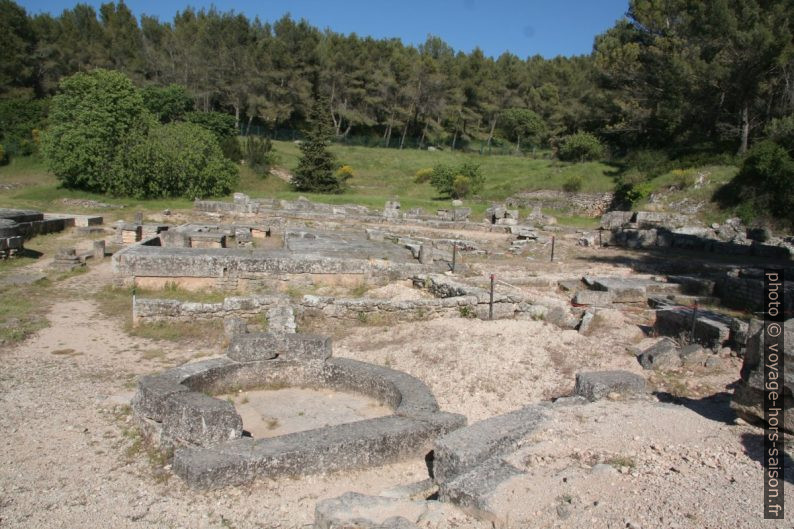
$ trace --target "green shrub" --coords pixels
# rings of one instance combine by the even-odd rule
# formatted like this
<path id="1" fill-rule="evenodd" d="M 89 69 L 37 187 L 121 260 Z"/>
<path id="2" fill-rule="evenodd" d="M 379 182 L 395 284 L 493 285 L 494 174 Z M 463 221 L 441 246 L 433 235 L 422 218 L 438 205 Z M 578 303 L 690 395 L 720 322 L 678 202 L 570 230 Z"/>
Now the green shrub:
<path id="1" fill-rule="evenodd" d="M 249 136 L 245 138 L 244 147 L 244 158 L 247 165 L 253 170 L 262 176 L 266 176 L 270 168 L 274 163 L 274 159 L 275 155 L 272 151 L 272 144 L 269 138 L 262 138 L 255 136 Z"/>
<path id="2" fill-rule="evenodd" d="M 215 135 L 219 142 L 226 138 L 238 136 L 234 117 L 227 114 L 213 111 L 207 112 L 201 112 L 195 111 L 193 112 L 188 112 L 184 114 L 184 121 L 199 125 L 210 131 Z"/>
<path id="3" fill-rule="evenodd" d="M 585 132 L 579 132 L 562 138 L 559 145 L 558 156 L 561 160 L 568 161 L 575 161 L 579 162 L 597 160 L 603 158 L 605 151 L 604 147 L 600 141 L 595 135 Z"/>
<path id="4" fill-rule="evenodd" d="M 622 182 L 617 185 L 615 191 L 615 196 L 614 200 L 619 209 L 624 209 L 629 210 L 634 208 L 637 203 L 649 197 L 653 190 L 652 184 L 647 182 L 636 183 L 626 182 Z"/>
<path id="5" fill-rule="evenodd" d="M 168 123 L 182 119 L 185 113 L 192 111 L 194 106 L 193 98 L 188 94 L 186 88 L 180 85 L 174 84 L 165 87 L 155 86 L 149 86 L 142 89 L 141 92 L 145 107 L 162 123 Z"/>
<path id="6" fill-rule="evenodd" d="M 422 168 L 415 173 L 414 182 L 418 184 L 421 184 L 429 181 L 431 177 L 433 172 L 433 168 Z"/>
<path id="7" fill-rule="evenodd" d="M 582 189 L 584 181 L 582 176 L 577 174 L 578 175 L 572 175 L 568 177 L 562 186 L 565 192 L 573 193 L 578 192 Z"/>
<path id="8" fill-rule="evenodd" d="M 133 146 L 143 141 L 149 128 L 155 124 L 154 118 L 144 107 L 142 97 L 128 78 L 120 72 L 99 69 L 86 73 L 78 73 L 61 80 L 59 93 L 52 100 L 49 119 L 51 125 L 42 138 L 42 152 L 49 168 L 66 187 L 77 188 L 97 192 L 107 192 L 119 185 L 119 180 L 124 178 L 124 160 Z"/>
<path id="9" fill-rule="evenodd" d="M 433 167 L 430 177 L 430 183 L 434 187 L 443 195 L 453 198 L 463 198 L 478 193 L 482 188 L 485 180 L 479 165 L 470 162 L 466 162 L 456 168 L 443 164 L 438 164 Z"/>
<path id="10" fill-rule="evenodd" d="M 5 150 L 2 144 L 0 144 L 0 165 L 4 165 L 8 163 L 9 159 Z"/>
<path id="11" fill-rule="evenodd" d="M 772 120 L 766 127 L 764 132 L 769 139 L 782 146 L 790 152 L 794 152 L 794 115 L 790 115 L 785 117 Z"/>
<path id="12" fill-rule="evenodd" d="M 208 130 L 191 123 L 174 123 L 152 127 L 147 137 L 131 149 L 125 159 L 125 178 L 119 180 L 111 191 L 116 194 L 144 198 L 181 196 L 193 199 L 226 194 L 231 191 L 237 180 L 237 168 L 232 162 L 224 158 L 215 137 Z"/>
<path id="13" fill-rule="evenodd" d="M 238 137 L 234 136 L 229 136 L 218 140 L 223 156 L 228 159 L 236 163 L 240 162 L 244 157 L 243 150 L 241 147 Z"/>
<path id="14" fill-rule="evenodd" d="M 791 184 L 794 180 L 794 161 L 785 148 L 771 141 L 763 141 L 752 148 L 748 153 L 738 174 L 723 193 L 729 193 L 732 205 L 737 206 L 748 221 L 761 216 L 785 221 L 794 228 L 794 188 Z"/>
<path id="15" fill-rule="evenodd" d="M 633 181 L 649 180 L 659 176 L 673 169 L 673 164 L 670 160 L 669 156 L 663 151 L 644 149 L 630 152 L 623 160 L 626 172 L 634 173 L 640 176 Z"/>

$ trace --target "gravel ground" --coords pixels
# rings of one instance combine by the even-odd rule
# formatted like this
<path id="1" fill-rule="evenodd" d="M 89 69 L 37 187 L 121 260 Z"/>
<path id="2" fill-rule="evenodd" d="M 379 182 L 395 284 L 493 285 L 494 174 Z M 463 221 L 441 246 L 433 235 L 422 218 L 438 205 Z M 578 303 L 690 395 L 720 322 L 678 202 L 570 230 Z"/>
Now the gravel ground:
<path id="1" fill-rule="evenodd" d="M 129 337 L 120 322 L 99 314 L 92 295 L 112 280 L 109 260 L 58 285 L 72 300 L 54 304 L 48 315 L 51 325 L 20 345 L 0 350 L 0 443 L 0 527 L 104 527 L 295 528 L 312 526 L 316 501 L 352 491 L 370 494 L 428 477 L 424 461 L 418 460 L 357 472 L 274 480 L 207 493 L 191 491 L 170 474 L 167 464 L 147 452 L 130 425 L 128 404 L 136 377 L 219 352 L 197 344 L 180 344 Z M 789 527 L 793 524 L 761 521 L 760 430 L 735 420 L 726 406 L 730 385 L 738 378 L 739 360 L 725 358 L 721 369 L 710 373 L 686 372 L 684 386 L 692 391 L 692 398 L 662 404 L 654 399 L 564 407 L 513 456 L 513 463 L 530 473 L 504 484 L 493 506 L 510 519 L 509 527 L 710 528 Z M 444 410 L 466 414 L 471 423 L 540 400 L 571 393 L 575 372 L 592 369 L 623 369 L 643 373 L 630 351 L 641 338 L 621 313 L 609 314 L 589 337 L 539 321 L 483 321 L 460 318 L 433 320 L 382 327 L 351 327 L 335 344 L 335 354 L 401 369 L 427 382 Z M 444 518 L 423 522 L 423 527 L 490 528 L 450 508 Z M 385 297 L 408 296 L 403 284 L 382 290 Z M 790 482 L 786 484 L 787 503 L 793 506 Z"/>

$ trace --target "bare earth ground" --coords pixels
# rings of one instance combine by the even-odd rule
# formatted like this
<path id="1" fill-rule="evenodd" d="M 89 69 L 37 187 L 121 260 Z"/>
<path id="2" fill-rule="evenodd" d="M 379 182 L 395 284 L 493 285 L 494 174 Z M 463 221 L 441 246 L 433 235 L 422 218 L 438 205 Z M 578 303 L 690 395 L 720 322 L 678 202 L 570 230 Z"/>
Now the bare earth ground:
<path id="1" fill-rule="evenodd" d="M 108 258 L 85 273 L 57 284 L 74 299 L 54 304 L 47 315 L 51 325 L 19 345 L 0 350 L 0 527 L 118 527 L 283 528 L 311 527 L 316 501 L 353 491 L 369 494 L 427 478 L 425 462 L 417 460 L 359 472 L 274 480 L 212 492 L 190 491 L 158 458 L 149 456 L 130 426 L 127 406 L 136 377 L 218 352 L 198 343 L 183 344 L 132 337 L 125 333 L 121 322 L 101 315 L 92 296 L 113 279 Z M 792 527 L 792 522 L 762 522 L 761 430 L 736 421 L 728 409 L 729 386 L 738 378 L 739 360 L 725 358 L 723 370 L 706 376 L 693 371 L 685 384 L 696 396 L 664 404 L 655 399 L 564 407 L 512 457 L 515 465 L 531 473 L 504 484 L 494 502 L 510 515 L 511 527 L 610 528 L 743 528 Z M 483 321 L 458 318 L 374 327 L 355 327 L 335 341 L 335 354 L 404 370 L 428 383 L 443 409 L 465 414 L 472 422 L 571 391 L 576 371 L 617 368 L 644 373 L 628 350 L 643 338 L 623 323 L 623 314 L 610 314 L 592 336 L 585 336 L 538 321 Z M 421 521 L 423 527 L 485 528 L 491 525 L 478 522 L 449 506 L 444 516 Z M 402 284 L 377 293 L 386 297 L 407 295 Z M 789 513 L 794 505 L 791 482 L 785 484 Z M 571 268 L 588 268 L 571 260 Z"/>

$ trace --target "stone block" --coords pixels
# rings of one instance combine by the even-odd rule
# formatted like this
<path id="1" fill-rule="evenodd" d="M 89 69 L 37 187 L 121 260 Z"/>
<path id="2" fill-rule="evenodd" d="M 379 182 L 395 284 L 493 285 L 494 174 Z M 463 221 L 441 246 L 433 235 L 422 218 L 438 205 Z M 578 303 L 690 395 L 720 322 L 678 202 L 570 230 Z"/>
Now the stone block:
<path id="1" fill-rule="evenodd" d="M 175 393 L 166 400 L 163 421 L 163 437 L 171 440 L 178 445 L 183 443 L 206 447 L 240 438 L 242 434 L 242 421 L 233 404 L 227 401 L 214 398 L 201 393 L 188 391 Z"/>
<path id="2" fill-rule="evenodd" d="M 98 240 L 93 242 L 93 259 L 100 260 L 104 259 L 106 249 L 105 240 Z"/>
<path id="3" fill-rule="evenodd" d="M 132 407 L 136 414 L 158 422 L 162 422 L 164 418 L 166 409 L 165 404 L 168 398 L 172 395 L 181 392 L 185 392 L 189 390 L 180 384 L 173 376 L 153 375 L 141 377 L 138 382 L 138 389 L 131 403 Z"/>
<path id="4" fill-rule="evenodd" d="M 272 478 L 280 476 L 297 476 L 363 468 L 390 463 L 406 459 L 426 456 L 436 438 L 458 428 L 465 419 L 458 415 L 438 412 L 419 419 L 396 416 L 382 417 L 326 427 L 320 430 L 311 430 L 258 440 L 243 439 L 210 448 L 182 448 L 175 452 L 173 463 L 174 472 L 186 481 L 189 486 L 202 489 L 215 489 L 227 486 L 248 483 L 258 478 Z"/>
<path id="5" fill-rule="evenodd" d="M 375 496 L 370 496 L 353 492 L 347 492 L 341 496 L 320 501 L 315 508 L 314 529 L 387 529 L 418 528 L 409 519 L 417 520 L 428 510 L 428 502 L 422 501 L 413 501 Z"/>
<path id="6" fill-rule="evenodd" d="M 470 513 L 474 514 L 479 518 L 493 521 L 498 517 L 491 507 L 492 501 L 498 495 L 498 489 L 503 483 L 524 473 L 498 457 L 494 457 L 447 482 L 440 484 L 439 497 L 441 501 L 451 503 Z M 500 520 L 496 527 L 506 527 L 507 520 Z"/>
<path id="7" fill-rule="evenodd" d="M 576 381 L 574 390 L 574 394 L 585 398 L 591 401 L 599 400 L 614 392 L 625 396 L 640 395 L 645 394 L 646 382 L 642 376 L 627 371 L 617 370 L 611 371 L 585 372 L 576 374 Z"/>
<path id="8" fill-rule="evenodd" d="M 646 288 L 637 282 L 621 278 L 592 278 L 592 284 L 594 289 L 611 293 L 614 297 L 614 302 L 619 303 L 645 302 L 647 297 Z"/>
<path id="9" fill-rule="evenodd" d="M 492 457 L 504 454 L 515 449 L 518 442 L 538 428 L 548 418 L 548 412 L 539 406 L 528 406 L 518 410 L 481 421 L 455 431 L 437 440 L 434 449 L 433 477 L 437 483 L 442 484 L 453 479 Z"/>
<path id="10" fill-rule="evenodd" d="M 764 373 L 765 358 L 764 353 L 765 346 L 764 342 L 763 321 L 755 319 L 749 323 L 747 344 L 741 372 L 741 379 L 735 390 L 730 407 L 743 417 L 754 422 L 764 422 L 764 404 L 766 396 Z M 784 369 L 778 378 L 780 401 L 782 405 L 783 430 L 794 434 L 794 338 L 794 318 L 785 321 L 783 325 L 784 345 L 782 360 Z"/>
<path id="11" fill-rule="evenodd" d="M 329 337 L 308 334 L 278 333 L 254 333 L 236 336 L 230 344 L 227 350 L 228 357 L 239 362 L 246 362 L 266 360 L 276 358 L 314 360 L 324 360 L 330 357 L 332 353 L 332 343 Z"/>
<path id="12" fill-rule="evenodd" d="M 247 333 L 247 322 L 241 318 L 235 317 L 224 318 L 224 333 L 227 339 L 231 341 L 237 336 Z"/>
<path id="13" fill-rule="evenodd" d="M 286 305 L 277 305 L 268 309 L 267 314 L 268 328 L 268 332 L 273 333 L 296 333 L 296 322 L 293 307 Z"/>
<path id="14" fill-rule="evenodd" d="M 682 348 L 679 354 L 684 367 L 693 367 L 704 366 L 709 356 L 699 344 L 691 344 Z"/>
<path id="15" fill-rule="evenodd" d="M 588 290 L 579 290 L 573 298 L 573 303 L 578 305 L 601 306 L 607 306 L 611 305 L 616 296 L 613 292 Z"/>
<path id="16" fill-rule="evenodd" d="M 641 352 L 638 356 L 638 360 L 644 369 L 669 370 L 680 367 L 682 363 L 675 343 L 667 339 L 663 339 Z"/>
<path id="17" fill-rule="evenodd" d="M 692 309 L 678 306 L 674 307 L 667 307 L 657 311 L 654 328 L 659 335 L 676 337 L 682 334 L 689 336 L 692 332 L 694 317 L 694 341 L 703 345 L 708 348 L 715 349 L 726 345 L 730 338 L 730 326 L 732 318 L 708 311 L 698 310 L 696 315 Z"/>
<path id="18" fill-rule="evenodd" d="M 613 211 L 604 214 L 601 218 L 600 226 L 601 228 L 610 230 L 621 227 L 625 224 L 631 222 L 634 213 L 630 211 Z"/>

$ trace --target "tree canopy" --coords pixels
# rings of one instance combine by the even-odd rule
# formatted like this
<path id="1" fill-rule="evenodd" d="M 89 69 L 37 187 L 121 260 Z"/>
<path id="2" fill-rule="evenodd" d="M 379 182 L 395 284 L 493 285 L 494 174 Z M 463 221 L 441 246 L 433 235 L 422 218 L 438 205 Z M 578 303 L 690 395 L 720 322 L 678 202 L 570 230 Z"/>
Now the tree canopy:
<path id="1" fill-rule="evenodd" d="M 174 83 L 184 87 L 198 112 L 216 111 L 231 115 L 237 130 L 303 130 L 310 116 L 313 80 L 318 79 L 334 137 L 393 147 L 444 145 L 454 148 L 487 148 L 507 142 L 526 145 L 537 141 L 535 130 L 519 130 L 513 118 L 533 112 L 545 126 L 540 140 L 552 142 L 580 131 L 595 134 L 619 154 L 640 148 L 744 152 L 753 142 L 766 138 L 769 124 L 794 113 L 794 44 L 791 0 L 631 0 L 625 17 L 596 39 L 592 55 L 547 59 L 537 56 L 522 58 L 510 53 L 488 58 L 479 48 L 467 53 L 458 52 L 434 35 L 418 46 L 405 45 L 399 39 L 377 39 L 319 29 L 288 16 L 269 23 L 231 11 L 185 8 L 167 22 L 145 15 L 137 19 L 123 2 L 102 4 L 98 10 L 82 3 L 57 15 L 27 13 L 11 0 L 0 0 L 0 97 L 41 98 L 55 93 L 60 78 L 97 67 L 122 71 L 139 86 L 154 86 L 163 106 Z M 166 111 L 151 107 L 163 122 L 187 106 Z"/>
<path id="2" fill-rule="evenodd" d="M 194 123 L 173 123 L 161 125 L 145 107 L 143 95 L 122 72 L 98 69 L 87 73 L 78 73 L 64 79 L 57 94 L 53 98 L 50 113 L 51 124 L 43 137 L 42 152 L 49 167 L 65 187 L 142 198 L 177 196 L 194 198 L 229 193 L 236 181 L 237 170 L 233 163 L 223 157 L 216 135 L 208 128 Z"/>

